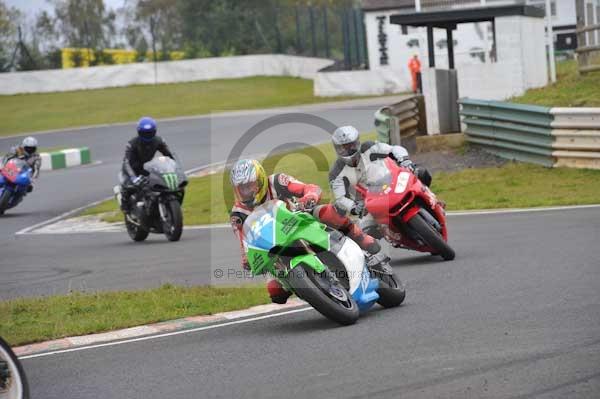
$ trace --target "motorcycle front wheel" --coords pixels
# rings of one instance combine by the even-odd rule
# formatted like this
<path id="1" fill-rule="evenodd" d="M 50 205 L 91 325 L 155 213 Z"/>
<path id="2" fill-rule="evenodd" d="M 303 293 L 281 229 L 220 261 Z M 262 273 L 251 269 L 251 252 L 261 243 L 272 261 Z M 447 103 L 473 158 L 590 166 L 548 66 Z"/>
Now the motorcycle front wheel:
<path id="1" fill-rule="evenodd" d="M 181 238 L 183 227 L 183 219 L 180 202 L 176 199 L 172 199 L 164 204 L 165 214 L 165 219 L 162 221 L 163 225 L 163 231 L 165 235 L 169 241 L 177 241 Z"/>
<path id="2" fill-rule="evenodd" d="M 144 241 L 149 235 L 149 231 L 138 225 L 137 225 L 130 220 L 127 214 L 124 215 L 125 223 L 128 234 L 133 241 L 138 242 Z"/>
<path id="3" fill-rule="evenodd" d="M 406 295 L 404 286 L 400 279 L 394 274 L 373 273 L 374 275 L 379 281 L 380 287 L 377 291 L 380 297 L 377 303 L 386 308 L 396 307 L 403 303 Z"/>
<path id="4" fill-rule="evenodd" d="M 359 310 L 357 304 L 344 287 L 338 282 L 332 283 L 326 274 L 328 272 L 321 273 L 317 273 L 310 267 L 300 264 L 289 272 L 287 277 L 287 281 L 297 295 L 302 299 L 306 301 L 316 310 L 329 319 L 343 325 L 350 325 L 355 323 L 359 317 Z"/>
<path id="5" fill-rule="evenodd" d="M 10 399 L 29 399 L 29 388 L 27 379 L 21 364 L 9 345 L 0 337 L 0 397 Z"/>
<path id="6" fill-rule="evenodd" d="M 7 190 L 3 190 L 1 194 L 0 195 L 0 215 L 2 215 L 7 208 L 10 200 L 11 193 Z"/>

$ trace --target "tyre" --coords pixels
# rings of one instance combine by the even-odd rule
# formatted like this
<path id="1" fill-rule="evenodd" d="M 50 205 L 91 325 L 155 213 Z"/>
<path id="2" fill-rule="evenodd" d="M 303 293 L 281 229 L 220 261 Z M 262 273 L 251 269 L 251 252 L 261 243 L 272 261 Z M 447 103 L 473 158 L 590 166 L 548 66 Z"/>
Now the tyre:
<path id="1" fill-rule="evenodd" d="M 174 199 L 173 199 L 165 203 L 166 213 L 166 221 L 163 221 L 163 231 L 165 235 L 169 241 L 178 241 L 182 235 L 183 225 L 183 219 L 180 202 Z"/>
<path id="2" fill-rule="evenodd" d="M 142 227 L 135 224 L 131 222 L 126 213 L 124 217 L 125 219 L 125 223 L 127 231 L 131 239 L 136 242 L 140 242 L 145 240 L 149 236 L 149 232 Z"/>
<path id="3" fill-rule="evenodd" d="M 29 388 L 27 379 L 23 369 L 18 359 L 7 343 L 0 337 L 0 397 L 12 399 L 29 399 Z"/>
<path id="4" fill-rule="evenodd" d="M 11 193 L 7 190 L 3 190 L 1 194 L 0 195 L 0 214 L 1 216 L 8 207 L 8 204 L 10 200 Z"/>
<path id="5" fill-rule="evenodd" d="M 349 325 L 353 324 L 358 320 L 359 314 L 359 310 L 357 304 L 344 287 L 338 282 L 332 285 L 329 281 L 324 273 L 319 274 L 309 267 L 301 264 L 290 271 L 287 277 L 287 281 L 297 295 L 306 301 L 316 310 L 329 319 L 343 325 Z M 331 289 L 327 290 L 328 285 Z"/>
<path id="6" fill-rule="evenodd" d="M 435 254 L 440 256 L 445 260 L 453 260 L 455 257 L 455 252 L 444 240 L 440 233 L 436 229 L 426 222 L 420 214 L 418 214 L 408 221 L 408 225 L 420 236 L 427 245 L 433 249 Z"/>
<path id="7" fill-rule="evenodd" d="M 394 274 L 387 274 L 375 273 L 375 277 L 379 280 L 380 287 L 377 291 L 380 297 L 377 303 L 386 308 L 396 307 L 403 303 L 406 295 L 404 286 L 399 278 Z"/>

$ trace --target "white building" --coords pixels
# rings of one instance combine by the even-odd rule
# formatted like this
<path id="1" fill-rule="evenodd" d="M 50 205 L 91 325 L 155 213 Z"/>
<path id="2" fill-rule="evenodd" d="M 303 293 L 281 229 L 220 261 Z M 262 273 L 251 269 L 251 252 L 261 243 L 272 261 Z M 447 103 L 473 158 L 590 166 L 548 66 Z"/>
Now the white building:
<path id="1" fill-rule="evenodd" d="M 480 7 L 480 0 L 421 0 L 422 4 L 429 6 L 418 13 L 414 11 L 414 0 L 364 0 L 363 5 L 365 14 L 366 38 L 369 60 L 369 71 L 319 72 L 315 80 L 315 95 L 377 94 L 410 91 L 411 80 L 408 64 L 410 58 L 416 54 L 420 57 L 422 68 L 423 88 L 427 108 L 429 133 L 434 134 L 445 130 L 437 123 L 439 111 L 445 110 L 448 104 L 456 104 L 451 98 L 448 103 L 439 102 L 440 98 L 446 98 L 448 87 L 441 76 L 442 70 L 456 69 L 458 97 L 468 97 L 488 100 L 504 100 L 524 93 L 527 89 L 546 86 L 548 79 L 548 64 L 546 54 L 545 23 L 543 10 L 510 1 L 486 0 L 488 7 Z M 448 31 L 452 34 L 454 68 L 450 68 L 447 38 Z M 427 30 L 432 29 L 433 56 L 430 64 Z M 454 5 L 440 10 L 432 6 L 440 3 Z"/>

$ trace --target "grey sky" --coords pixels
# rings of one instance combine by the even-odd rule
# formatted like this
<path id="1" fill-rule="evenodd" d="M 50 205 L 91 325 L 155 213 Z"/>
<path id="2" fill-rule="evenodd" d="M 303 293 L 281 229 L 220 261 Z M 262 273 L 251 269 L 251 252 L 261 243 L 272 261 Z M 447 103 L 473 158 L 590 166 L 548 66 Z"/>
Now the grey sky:
<path id="1" fill-rule="evenodd" d="M 40 10 L 47 10 L 49 11 L 53 9 L 52 5 L 46 0 L 4 0 L 5 3 L 10 6 L 13 6 L 19 9 L 29 16 L 37 14 Z M 129 0 L 104 0 L 107 7 L 115 9 L 120 7 Z"/>

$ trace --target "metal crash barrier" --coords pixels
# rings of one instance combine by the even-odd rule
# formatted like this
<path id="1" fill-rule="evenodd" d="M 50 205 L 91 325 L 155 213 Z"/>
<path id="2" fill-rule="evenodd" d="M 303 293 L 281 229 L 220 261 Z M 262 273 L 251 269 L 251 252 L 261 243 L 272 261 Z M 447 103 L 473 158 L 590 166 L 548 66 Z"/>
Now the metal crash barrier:
<path id="1" fill-rule="evenodd" d="M 375 124 L 378 140 L 379 141 L 394 145 L 403 145 L 411 153 L 416 150 L 416 137 L 420 134 L 425 134 L 426 130 L 426 123 L 424 99 L 422 95 L 416 95 L 382 108 L 375 113 Z"/>

